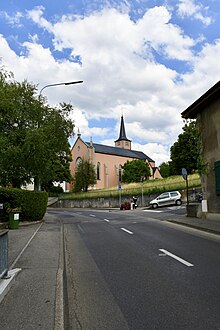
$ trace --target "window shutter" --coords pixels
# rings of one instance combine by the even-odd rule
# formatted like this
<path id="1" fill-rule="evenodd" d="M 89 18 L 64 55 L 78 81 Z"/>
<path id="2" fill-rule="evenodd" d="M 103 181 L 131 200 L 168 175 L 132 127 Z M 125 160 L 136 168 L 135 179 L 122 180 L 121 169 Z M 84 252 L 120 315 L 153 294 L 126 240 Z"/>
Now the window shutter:
<path id="1" fill-rule="evenodd" d="M 215 170 L 216 186 L 216 194 L 219 195 L 220 195 L 220 160 L 219 160 L 215 162 Z"/>

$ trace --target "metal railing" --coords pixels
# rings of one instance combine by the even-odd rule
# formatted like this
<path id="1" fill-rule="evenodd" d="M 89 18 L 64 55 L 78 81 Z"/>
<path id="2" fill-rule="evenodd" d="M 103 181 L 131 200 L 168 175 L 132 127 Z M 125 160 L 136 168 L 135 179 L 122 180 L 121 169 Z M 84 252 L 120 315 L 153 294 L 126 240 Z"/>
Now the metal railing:
<path id="1" fill-rule="evenodd" d="M 8 230 L 3 230 L 1 231 L 0 232 L 0 279 L 6 277 L 7 277 L 8 273 Z"/>

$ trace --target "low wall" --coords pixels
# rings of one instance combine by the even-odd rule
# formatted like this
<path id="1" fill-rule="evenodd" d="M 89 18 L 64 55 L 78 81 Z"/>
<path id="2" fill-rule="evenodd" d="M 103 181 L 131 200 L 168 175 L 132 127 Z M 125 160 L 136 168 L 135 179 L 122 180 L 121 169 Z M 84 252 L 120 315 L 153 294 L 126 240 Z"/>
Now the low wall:
<path id="1" fill-rule="evenodd" d="M 56 203 L 52 205 L 53 207 L 70 208 L 120 208 L 120 205 L 126 202 L 130 202 L 131 198 L 131 196 L 122 196 L 120 200 L 119 197 L 109 197 L 81 199 L 61 200 L 60 200 Z M 145 196 L 144 197 L 144 201 L 143 206 L 147 206 L 152 199 L 158 195 L 157 193 L 157 195 Z M 137 202 L 139 206 L 142 206 L 142 202 L 140 197 L 139 197 Z"/>
<path id="2" fill-rule="evenodd" d="M 120 208 L 120 205 L 126 202 L 130 202 L 132 196 L 121 196 L 121 199 L 118 195 L 118 197 L 107 197 L 95 198 L 79 199 L 63 200 L 59 200 L 50 207 L 65 208 Z M 148 195 L 144 195 L 143 198 L 143 204 L 142 201 L 142 196 L 137 196 L 138 200 L 137 201 L 138 206 L 145 207 L 149 206 L 149 202 L 160 194 L 156 194 Z M 200 189 L 192 189 L 190 190 L 189 191 L 189 199 L 190 203 L 191 203 L 195 202 L 197 194 L 202 190 Z M 186 203 L 186 194 L 184 190 L 181 190 L 180 192 L 182 196 L 182 200 Z"/>

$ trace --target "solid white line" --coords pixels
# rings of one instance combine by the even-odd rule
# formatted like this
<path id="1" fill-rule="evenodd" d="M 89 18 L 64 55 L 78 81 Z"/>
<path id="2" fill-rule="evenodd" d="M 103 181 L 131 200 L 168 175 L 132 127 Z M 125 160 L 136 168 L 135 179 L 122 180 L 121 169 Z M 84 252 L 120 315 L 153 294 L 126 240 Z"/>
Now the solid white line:
<path id="1" fill-rule="evenodd" d="M 108 219 L 104 219 L 104 221 L 109 222 L 109 220 Z"/>
<path id="2" fill-rule="evenodd" d="M 64 296 L 63 288 L 64 288 L 63 282 L 64 272 L 64 237 L 63 224 L 60 220 L 61 229 L 60 230 L 60 241 L 59 262 L 59 266 L 56 277 L 56 291 L 55 298 L 56 296 L 55 303 L 55 311 L 54 330 L 64 330 L 64 306 L 63 302 Z"/>
<path id="3" fill-rule="evenodd" d="M 81 233 L 85 234 L 85 232 L 83 228 L 82 228 L 80 224 L 77 224 L 77 228 L 78 228 L 80 232 L 81 230 Z"/>
<path id="4" fill-rule="evenodd" d="M 39 230 L 43 224 L 45 222 L 42 222 L 33 234 L 29 240 L 19 254 L 9 268 L 9 270 L 12 270 L 15 265 L 28 246 Z"/>
<path id="5" fill-rule="evenodd" d="M 124 228 L 122 228 L 120 229 L 128 233 L 128 234 L 132 234 L 134 233 Z"/>
<path id="6" fill-rule="evenodd" d="M 187 266 L 190 267 L 194 266 L 194 265 L 177 256 L 164 249 L 159 249 L 160 251 L 173 258 Z"/>

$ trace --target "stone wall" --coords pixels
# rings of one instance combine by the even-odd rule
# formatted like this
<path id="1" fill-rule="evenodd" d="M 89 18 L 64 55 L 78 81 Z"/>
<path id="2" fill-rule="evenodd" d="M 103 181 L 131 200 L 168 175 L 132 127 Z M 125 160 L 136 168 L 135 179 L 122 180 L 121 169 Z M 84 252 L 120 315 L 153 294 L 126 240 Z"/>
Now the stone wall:
<path id="1" fill-rule="evenodd" d="M 118 197 L 112 197 L 92 198 L 82 199 L 60 200 L 55 203 L 56 204 L 51 205 L 52 207 L 71 208 L 120 208 L 121 203 L 130 202 L 132 196 L 122 196 L 121 199 Z M 149 206 L 149 202 L 153 199 L 157 197 L 159 194 L 154 194 L 150 195 L 144 195 L 143 198 L 143 204 L 142 201 L 142 196 L 137 196 L 138 200 L 137 202 L 138 206 L 146 207 Z M 189 190 L 189 201 L 191 202 L 195 202 L 197 197 L 198 192 L 201 192 L 201 189 L 191 189 L 193 190 Z M 182 199 L 184 201 L 186 201 L 186 194 L 184 190 L 181 191 Z"/>

